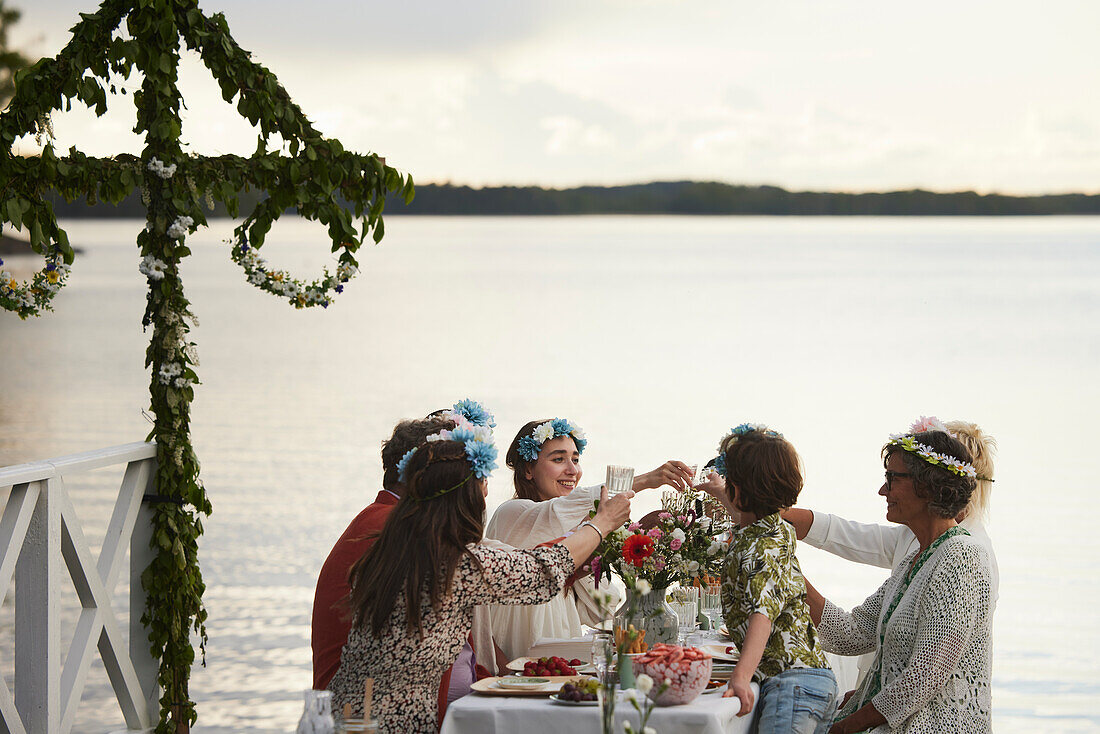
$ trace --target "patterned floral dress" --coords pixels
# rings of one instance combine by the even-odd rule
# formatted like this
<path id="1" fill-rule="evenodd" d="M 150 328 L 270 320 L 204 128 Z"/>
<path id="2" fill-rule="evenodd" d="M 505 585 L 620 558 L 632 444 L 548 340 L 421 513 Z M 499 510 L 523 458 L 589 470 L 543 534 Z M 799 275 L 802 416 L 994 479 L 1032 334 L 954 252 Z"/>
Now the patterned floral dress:
<path id="1" fill-rule="evenodd" d="M 383 634 L 377 639 L 369 631 L 354 626 L 342 651 L 340 668 L 330 683 L 335 711 L 342 711 L 345 703 L 350 703 L 353 716 L 361 716 L 364 681 L 367 677 L 375 678 L 373 714 L 379 721 L 379 734 L 433 734 L 437 728 L 437 694 L 440 677 L 455 660 L 471 630 L 474 606 L 482 604 L 541 604 L 560 593 L 567 577 L 575 568 L 569 551 L 562 545 L 509 552 L 474 545 L 469 548 L 481 565 L 481 569 L 469 556 L 463 557 L 457 568 L 450 595 L 444 598 L 438 611 L 432 609 L 426 588 L 422 592 L 421 617 L 424 639 L 406 631 L 406 603 L 404 594 L 400 595 Z"/>
<path id="2" fill-rule="evenodd" d="M 794 668 L 829 668 L 816 630 L 810 618 L 806 597 L 806 585 L 795 552 L 794 530 L 775 513 L 764 517 L 735 533 L 731 541 L 724 568 L 721 595 L 724 619 L 731 638 L 740 650 L 743 645 L 751 614 L 759 613 L 771 619 L 772 629 L 753 679 L 760 682 Z"/>

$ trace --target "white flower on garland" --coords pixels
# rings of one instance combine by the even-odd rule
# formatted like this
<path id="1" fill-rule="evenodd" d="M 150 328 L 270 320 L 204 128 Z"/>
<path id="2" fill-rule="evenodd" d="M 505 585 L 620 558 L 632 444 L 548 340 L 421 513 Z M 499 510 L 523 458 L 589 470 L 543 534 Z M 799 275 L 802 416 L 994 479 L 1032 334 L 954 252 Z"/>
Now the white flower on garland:
<path id="1" fill-rule="evenodd" d="M 0 287 L 9 287 L 9 285 L 13 280 L 11 274 L 6 271 L 0 271 Z"/>
<path id="2" fill-rule="evenodd" d="M 250 283 L 257 286 L 262 285 L 266 282 L 267 279 L 264 273 L 260 271 L 255 271 L 249 276 L 248 281 Z"/>
<path id="3" fill-rule="evenodd" d="M 340 262 L 337 268 L 337 276 L 342 280 L 346 280 L 351 278 L 358 274 L 358 269 L 352 265 L 344 262 Z"/>
<path id="4" fill-rule="evenodd" d="M 177 169 L 177 164 L 172 164 L 167 166 L 161 161 L 156 158 L 152 158 L 146 167 L 156 175 L 165 180 L 172 178 Z"/>
<path id="5" fill-rule="evenodd" d="M 193 384 L 191 380 L 185 377 L 177 377 L 173 382 L 173 386 L 178 389 L 185 389 Z"/>
<path id="6" fill-rule="evenodd" d="M 152 255 L 146 255 L 139 265 L 139 272 L 156 281 L 162 280 L 165 276 L 167 264 Z"/>
<path id="7" fill-rule="evenodd" d="M 161 384 L 168 385 L 182 373 L 182 367 L 178 363 L 173 362 L 162 365 L 159 371 L 158 378 Z"/>
<path id="8" fill-rule="evenodd" d="M 170 238 L 183 240 L 189 232 L 190 228 L 194 225 L 194 219 L 188 216 L 179 216 L 167 230 L 167 234 Z"/>
<path id="9" fill-rule="evenodd" d="M 570 421 L 570 429 L 569 433 L 577 440 L 586 441 L 586 435 L 582 428 L 574 423 Z"/>

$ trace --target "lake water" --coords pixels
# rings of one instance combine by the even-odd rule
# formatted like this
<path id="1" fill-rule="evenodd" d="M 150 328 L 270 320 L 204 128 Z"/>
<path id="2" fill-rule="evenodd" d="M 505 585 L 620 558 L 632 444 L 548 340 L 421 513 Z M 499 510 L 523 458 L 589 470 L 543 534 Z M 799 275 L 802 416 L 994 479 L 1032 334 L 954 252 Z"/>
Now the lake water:
<path id="1" fill-rule="evenodd" d="M 202 358 L 194 408 L 194 439 L 214 509 L 200 547 L 209 608 L 207 666 L 193 672 L 200 732 L 292 732 L 310 676 L 309 622 L 315 576 L 334 539 L 380 486 L 379 445 L 395 423 L 472 396 L 495 411 L 502 444 L 527 420 L 558 415 L 576 419 L 589 433 L 586 479 L 600 481 L 606 464 L 629 464 L 645 471 L 670 458 L 704 462 L 729 426 L 751 419 L 782 430 L 801 452 L 808 482 L 800 504 L 867 521 L 883 521 L 879 446 L 920 414 L 977 421 L 999 441 L 991 528 L 1003 576 L 995 629 L 994 722 L 999 732 L 1100 732 L 1100 651 L 1094 571 L 1099 552 L 1095 417 L 1100 409 L 1100 218 L 727 218 L 723 217 L 391 218 L 383 245 L 364 251 L 361 274 L 329 310 L 296 310 L 248 285 L 226 253 L 227 221 L 196 235 L 182 275 L 201 325 L 194 334 Z M 78 222 L 66 225 L 72 241 L 86 248 L 53 312 L 31 322 L 0 314 L 0 467 L 143 439 L 149 430 L 142 311 L 145 289 L 134 239 L 141 222 Z M 852 606 L 871 593 L 886 574 L 803 547 L 799 552 L 808 578 L 841 605 Z M 269 260 L 311 280 L 329 260 L 321 227 L 298 220 L 277 223 L 264 249 Z M 101 665 L 95 663 L 75 731 L 106 731 L 122 722 Z M 117 478 L 99 471 L 76 493 L 89 536 L 102 535 Z M 12 600 L 0 608 L 0 663 L 11 687 Z M 510 494 L 510 474 L 502 469 L 490 480 L 490 509 Z M 637 513 L 659 504 L 655 491 L 639 498 Z"/>

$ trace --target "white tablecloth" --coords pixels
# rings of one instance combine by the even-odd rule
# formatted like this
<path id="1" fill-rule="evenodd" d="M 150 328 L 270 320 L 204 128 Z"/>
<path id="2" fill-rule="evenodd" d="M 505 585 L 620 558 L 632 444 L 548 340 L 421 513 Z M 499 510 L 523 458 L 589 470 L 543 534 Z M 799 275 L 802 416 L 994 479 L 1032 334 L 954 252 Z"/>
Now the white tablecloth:
<path id="1" fill-rule="evenodd" d="M 579 731 L 600 732 L 599 706 L 568 706 L 551 702 L 548 698 L 487 696 L 474 693 L 459 699 L 449 705 L 440 734 L 556 734 Z M 648 723 L 662 734 L 748 734 L 753 717 L 751 713 L 743 717 L 736 717 L 741 705 L 737 698 L 723 698 L 720 692 L 701 695 L 690 704 L 655 708 Z M 628 718 L 637 731 L 640 723 L 638 714 L 628 700 L 620 699 L 616 706 L 616 732 L 622 732 L 622 722 Z M 758 686 L 753 682 L 753 688 L 758 697 Z"/>

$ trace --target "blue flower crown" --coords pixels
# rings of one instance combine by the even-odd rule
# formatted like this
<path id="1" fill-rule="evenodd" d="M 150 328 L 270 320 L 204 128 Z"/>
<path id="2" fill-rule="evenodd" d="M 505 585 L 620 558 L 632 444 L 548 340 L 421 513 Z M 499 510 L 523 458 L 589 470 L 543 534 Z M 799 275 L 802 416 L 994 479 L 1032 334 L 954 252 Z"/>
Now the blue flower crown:
<path id="1" fill-rule="evenodd" d="M 451 409 L 442 412 L 440 417 L 453 420 L 458 428 L 466 426 L 483 426 L 491 429 L 496 426 L 493 414 L 478 402 L 470 399 L 462 399 L 455 403 Z M 398 481 L 403 484 L 407 481 L 407 464 L 416 451 L 416 446 L 405 453 L 397 465 Z M 495 463 L 489 470 L 496 468 Z M 496 459 L 495 448 L 493 458 Z"/>
<path id="2" fill-rule="evenodd" d="M 452 487 L 441 490 L 429 496 L 417 499 L 417 502 L 436 498 L 452 491 L 466 484 L 472 476 L 485 480 L 497 466 L 496 461 L 498 453 L 494 443 L 492 430 L 487 426 L 461 425 L 452 430 L 443 430 L 426 438 L 426 443 L 441 441 L 453 441 L 463 444 L 466 458 L 471 467 L 471 473 L 460 482 Z M 408 479 L 408 463 L 419 447 L 409 450 L 398 464 L 399 480 L 404 485 Z"/>
<path id="3" fill-rule="evenodd" d="M 478 402 L 468 399 L 464 399 L 455 403 L 453 407 L 448 413 L 456 417 L 461 417 L 476 426 L 485 426 L 491 428 L 497 427 L 495 421 L 493 414 Z"/>
<path id="4" fill-rule="evenodd" d="M 747 434 L 758 432 L 770 437 L 782 438 L 782 434 L 769 428 L 763 424 L 745 422 L 733 428 L 723 438 L 718 445 L 718 453 L 714 461 L 714 469 L 723 477 L 727 477 L 727 468 L 725 458 L 725 451 L 739 439 Z"/>
<path id="5" fill-rule="evenodd" d="M 571 436 L 576 444 L 579 454 L 583 452 L 587 444 L 586 436 L 581 428 L 569 420 L 562 418 L 554 418 L 535 427 L 531 434 L 523 437 L 519 440 L 517 448 L 519 454 L 525 461 L 536 461 L 543 445 L 546 441 L 565 436 Z"/>

